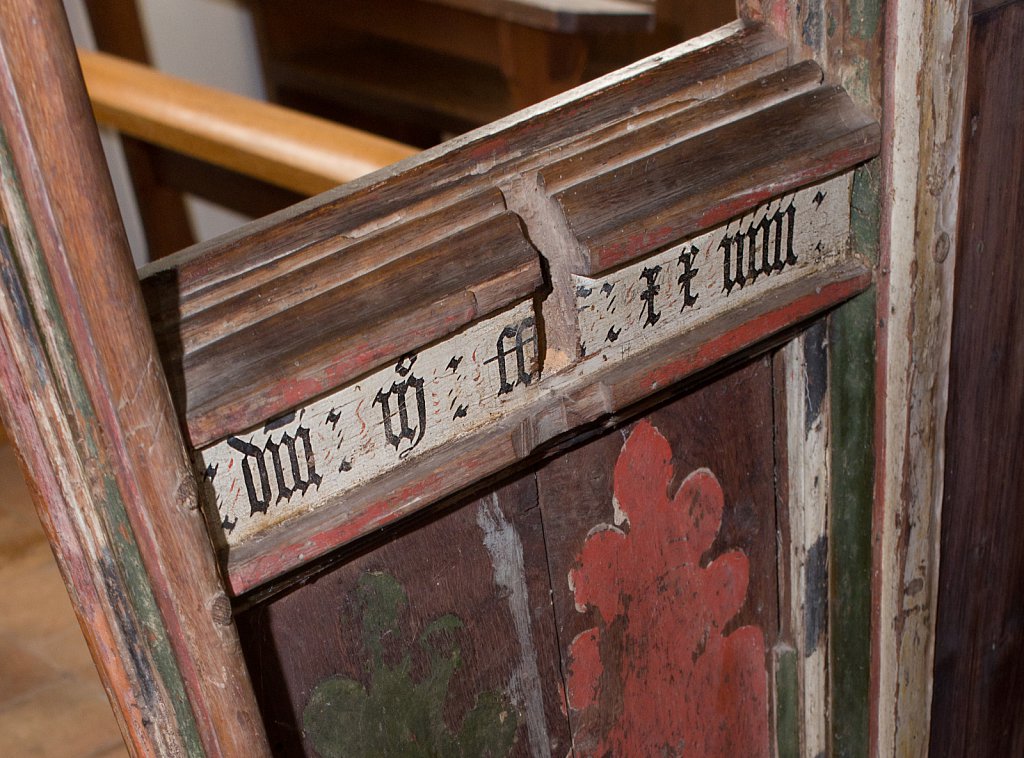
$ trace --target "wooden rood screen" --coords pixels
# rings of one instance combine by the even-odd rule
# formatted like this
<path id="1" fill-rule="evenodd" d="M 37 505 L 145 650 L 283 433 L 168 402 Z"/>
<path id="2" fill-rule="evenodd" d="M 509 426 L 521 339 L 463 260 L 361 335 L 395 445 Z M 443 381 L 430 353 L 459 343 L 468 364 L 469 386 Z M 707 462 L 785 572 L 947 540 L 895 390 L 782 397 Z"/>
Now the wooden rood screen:
<path id="1" fill-rule="evenodd" d="M 851 170 L 878 152 L 879 129 L 814 62 L 794 62 L 786 44 L 758 25 L 739 22 L 168 260 L 143 271 L 142 291 L 184 441 L 178 439 L 137 294 L 110 223 L 110 201 L 75 194 L 99 179 L 71 56 L 52 7 L 33 26 L 4 6 L 0 21 L 4 58 L 3 356 L 6 418 L 49 505 L 44 509 L 103 672 L 137 751 L 246 755 L 273 754 L 336 756 L 786 755 L 827 746 L 825 511 L 814 467 L 823 459 L 824 333 L 816 326 L 782 354 L 769 352 L 811 319 L 869 286 L 872 269 L 850 248 Z M 33 76 L 61 83 L 45 93 L 31 89 Z M 220 595 L 214 557 L 231 602 Z"/>

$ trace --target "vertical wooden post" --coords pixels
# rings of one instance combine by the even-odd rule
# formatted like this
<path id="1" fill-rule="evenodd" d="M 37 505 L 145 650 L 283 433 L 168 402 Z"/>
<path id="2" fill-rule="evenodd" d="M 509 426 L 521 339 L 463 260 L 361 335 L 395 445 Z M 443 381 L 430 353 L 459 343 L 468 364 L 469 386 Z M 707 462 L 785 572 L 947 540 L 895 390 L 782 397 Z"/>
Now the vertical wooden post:
<path id="1" fill-rule="evenodd" d="M 0 378 L 3 419 L 17 447 L 46 529 L 86 635 L 130 747 L 136 755 L 267 755 L 266 743 L 208 537 L 197 509 L 196 489 L 159 362 L 61 4 L 55 0 L 0 0 L 0 287 Z"/>
<path id="2" fill-rule="evenodd" d="M 822 725 L 811 704 L 820 696 L 830 703 L 827 751 L 835 756 L 862 756 L 875 744 L 871 729 L 872 695 L 870 676 L 873 607 L 872 538 L 876 450 L 875 437 L 875 396 L 880 391 L 875 379 L 877 288 L 873 288 L 838 309 L 828 320 L 827 372 L 818 378 L 825 387 L 813 388 L 798 359 L 804 350 L 790 346 L 784 355 L 788 380 L 795 377 L 798 387 L 787 389 L 790 397 L 813 397 L 816 389 L 829 398 L 827 441 L 817 458 L 802 454 L 811 438 L 801 436 L 801 430 L 789 428 L 790 465 L 830 478 L 824 492 L 811 489 L 790 492 L 790 509 L 798 509 L 797 520 L 813 525 L 827 508 L 828 552 L 827 566 L 829 649 L 824 693 L 804 691 L 807 702 L 801 717 L 815 721 L 805 724 L 803 755 L 816 756 L 812 738 Z M 881 0 L 845 2 L 838 0 L 738 0 L 740 18 L 767 24 L 789 42 L 793 60 L 812 58 L 822 66 L 827 80 L 844 86 L 860 107 L 879 119 L 882 109 L 884 7 Z M 854 178 L 851 213 L 851 244 L 856 252 L 877 263 L 880 259 L 881 162 L 877 159 L 857 169 Z M 796 548 L 799 535 L 792 536 Z"/>
<path id="3" fill-rule="evenodd" d="M 883 145 L 885 181 L 890 199 L 884 206 L 879 319 L 879 398 L 875 530 L 874 708 L 872 720 L 876 756 L 926 756 L 928 752 L 946 424 L 960 181 L 960 167 L 969 3 L 926 3 L 898 0 L 889 4 L 886 37 L 886 92 Z"/>
<path id="4" fill-rule="evenodd" d="M 782 368 L 782 386 L 775 391 L 784 394 L 785 440 L 778 443 L 785 445 L 786 501 L 784 530 L 788 537 L 788 553 L 780 563 L 786 568 L 779 581 L 787 583 L 789 614 L 788 622 L 795 651 L 796 685 L 796 735 L 798 742 L 791 754 L 812 757 L 827 753 L 829 704 L 828 669 L 828 522 L 830 507 L 831 463 L 829 453 L 831 430 L 827 341 L 827 323 L 823 318 L 787 344 L 777 359 Z"/>
<path id="5" fill-rule="evenodd" d="M 796 55 L 813 55 L 852 95 L 879 117 L 883 125 L 882 159 L 857 172 L 854 197 L 854 246 L 863 251 L 877 250 L 878 272 L 877 293 L 845 306 L 832 320 L 833 363 L 852 369 L 832 372 L 849 378 L 846 393 L 833 388 L 835 453 L 847 461 L 848 480 L 835 482 L 845 500 L 833 502 L 833 512 L 855 527 L 863 504 L 856 478 L 865 479 L 864 409 L 874 404 L 874 458 L 871 539 L 871 672 L 868 740 L 855 754 L 925 756 L 928 749 L 945 426 L 959 191 L 968 3 L 919 3 L 905 0 L 795 3 L 790 0 L 740 0 L 741 16 L 764 20 L 789 39 Z M 837 689 L 838 679 L 857 672 L 833 656 L 831 676 L 834 710 L 845 713 L 860 687 Z M 844 736 L 834 729 L 834 754 L 848 754 L 860 739 L 848 729 Z M 843 582 L 832 576 L 833 600 L 843 602 Z M 833 614 L 833 644 L 847 621 Z M 876 352 L 873 382 L 863 380 L 871 369 L 870 352 Z M 857 596 L 847 593 L 847 600 L 858 606 Z M 859 542 L 863 528 L 849 535 Z"/>

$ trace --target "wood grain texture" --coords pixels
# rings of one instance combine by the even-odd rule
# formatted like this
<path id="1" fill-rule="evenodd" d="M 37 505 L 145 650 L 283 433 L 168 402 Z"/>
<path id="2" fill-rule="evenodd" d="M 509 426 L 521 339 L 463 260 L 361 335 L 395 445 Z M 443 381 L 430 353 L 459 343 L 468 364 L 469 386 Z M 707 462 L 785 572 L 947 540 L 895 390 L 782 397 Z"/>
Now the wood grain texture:
<path id="1" fill-rule="evenodd" d="M 196 467 L 204 476 L 204 500 L 210 514 L 213 537 L 231 548 L 299 514 L 334 504 L 344 508 L 348 495 L 413 461 L 512 414 L 530 398 L 530 386 L 540 379 L 537 322 L 530 302 L 524 302 L 479 323 L 441 343 L 410 353 L 349 385 L 266 425 L 241 432 L 196 454 Z"/>
<path id="2" fill-rule="evenodd" d="M 171 382 L 194 444 L 202 445 L 255 429 L 401 356 L 437 340 L 458 340 L 451 332 L 525 295 L 538 292 L 537 339 L 543 376 L 523 393 L 532 398 L 491 418 L 499 438 L 511 432 L 523 439 L 499 446 L 477 475 L 486 476 L 579 424 L 592 422 L 740 350 L 794 323 L 790 319 L 836 303 L 865 282 L 865 270 L 847 254 L 846 184 L 803 190 L 800 218 L 833 219 L 819 224 L 829 234 L 793 238 L 795 204 L 758 207 L 758 202 L 835 173 L 873 152 L 877 126 L 856 113 L 845 94 L 835 87 L 814 87 L 814 64 L 781 74 L 776 42 L 736 24 L 413 159 L 402 168 L 357 182 L 336 197 L 329 194 L 210 245 L 199 246 L 147 271 L 144 285 Z M 734 272 L 725 239 L 700 260 L 708 281 L 697 297 L 709 302 L 733 295 L 722 312 L 712 308 L 666 321 L 615 348 L 581 347 L 583 317 L 573 274 L 588 270 L 580 261 L 575 217 L 558 208 L 566 193 L 615 175 L 600 163 L 610 144 L 642 144 L 646 129 L 655 129 L 659 172 L 673 170 L 713 136 L 739 157 L 758 128 L 804 149 L 799 159 L 760 160 L 761 179 L 729 162 L 723 184 L 689 200 L 695 216 L 627 252 L 632 256 L 684 242 L 692 234 L 732 220 L 728 239 L 764 238 L 758 262 L 739 251 Z M 387 477 L 358 491 L 314 488 L 322 517 L 307 512 L 274 527 L 282 536 L 241 541 L 227 552 L 229 568 L 245 566 L 236 588 L 269 579 L 424 503 L 426 481 L 435 484 L 444 461 L 470 453 L 467 440 L 483 440 L 475 431 L 432 447 L 422 467 L 410 457 Z M 635 168 L 649 158 L 639 158 L 619 172 L 629 180 L 605 197 L 592 196 L 609 217 L 637 220 L 628 204 L 646 190 Z M 580 154 L 592 177 L 551 198 L 540 175 L 551 163 Z M 654 309 L 659 286 L 653 280 L 644 292 L 623 289 L 629 307 Z M 651 190 L 678 219 L 680 194 L 668 184 Z M 538 268 L 527 265 L 530 239 L 546 263 L 546 290 L 538 291 Z M 725 280 L 722 296 L 713 274 L 724 249 Z M 702 113 L 720 120 L 696 132 L 703 103 L 713 101 Z M 690 128 L 657 126 L 684 113 Z M 699 334 L 708 339 L 693 357 L 685 354 Z M 396 485 L 409 494 L 382 505 Z M 654 355 L 668 357 L 670 366 L 655 370 Z M 451 482 L 470 482 L 471 471 L 452 475 Z M 298 428 L 280 431 L 296 445 Z M 578 198 L 576 207 L 597 217 Z M 407 300 L 400 312 L 391 304 Z"/>
<path id="3" fill-rule="evenodd" d="M 935 612 L 938 588 L 940 524 L 943 482 L 954 278 L 958 249 L 963 137 L 968 126 L 963 120 L 968 22 L 967 5 L 935 6 L 901 2 L 889 6 L 886 21 L 886 153 L 884 157 L 884 183 L 891 195 L 883 206 L 878 313 L 878 329 L 875 508 L 872 519 L 874 564 L 871 748 L 878 756 L 924 756 L 928 751 Z"/>
<path id="4" fill-rule="evenodd" d="M 1024 36 L 1024 2 L 1015 2 L 971 17 L 964 112 L 963 169 L 949 376 L 949 407 L 945 428 L 945 470 L 942 497 L 941 563 L 939 573 L 930 756 L 1019 755 L 1024 751 L 1024 588 L 1024 474 L 1015 453 L 1024 443 L 1024 402 L 1016 379 L 1024 375 L 1022 290 L 1024 286 L 1024 246 L 1018 233 L 1024 223 L 1024 140 L 1015 111 L 1007 104 L 1024 102 L 1024 85 L 1019 74 L 1019 45 Z"/>
<path id="5" fill-rule="evenodd" d="M 664 244 L 664 239 L 680 239 L 749 209 L 768 198 L 838 173 L 878 153 L 879 127 L 873 120 L 859 113 L 841 88 L 823 87 L 795 97 L 596 176 L 556 195 L 570 226 L 583 245 L 587 274 L 599 273 L 647 254 Z"/>
<path id="6" fill-rule="evenodd" d="M 778 591 L 772 407 L 772 373 L 769 360 L 762 359 L 652 412 L 641 421 L 609 433 L 544 465 L 537 474 L 558 633 L 575 747 L 582 754 L 649 755 L 675 752 L 681 742 L 701 755 L 768 755 L 767 648 L 774 645 L 778 614 Z M 746 644 L 760 652 L 750 672 L 744 669 Z M 700 666 L 710 664 L 726 680 L 703 679 Z M 686 531 L 691 517 L 697 525 L 691 534 Z"/>
<path id="7" fill-rule="evenodd" d="M 709 323 L 658 345 L 624 363 L 612 363 L 594 368 L 578 366 L 561 374 L 518 412 L 405 464 L 383 480 L 346 494 L 341 502 L 318 509 L 230 550 L 225 557 L 228 579 L 233 592 L 239 595 L 321 556 L 331 550 L 420 509 L 532 455 L 557 452 L 557 442 L 573 429 L 596 423 L 614 424 L 615 414 L 718 363 L 771 345 L 770 338 L 864 289 L 871 280 L 870 270 L 853 260 L 825 274 L 795 281 L 774 294 L 770 301 L 755 301 L 730 314 L 724 323 Z"/>
<path id="8" fill-rule="evenodd" d="M 197 505 L 194 484 L 144 310 L 63 11 L 58 2 L 38 2 L 29 8 L 0 5 L 0 121 L 3 131 L 3 296 L 0 300 L 4 423 L 15 437 L 47 531 L 129 744 L 137 754 L 265 755 L 265 741 L 233 625 L 215 622 L 210 606 L 223 599 L 223 589 Z"/>
<path id="9" fill-rule="evenodd" d="M 781 541 L 780 548 L 780 615 L 785 615 L 783 640 L 794 651 L 794 714 L 796 738 L 793 755 L 816 756 L 825 753 L 829 744 L 828 627 L 830 601 L 829 592 L 829 517 L 831 509 L 831 462 L 829 454 L 831 407 L 826 320 L 811 325 L 801 336 L 787 344 L 778 355 L 777 390 L 777 424 L 784 433 L 785 449 L 777 451 L 777 476 L 786 483 L 779 488 Z"/>
<path id="10" fill-rule="evenodd" d="M 772 35 L 735 24 L 678 47 L 667 54 L 640 62 L 623 71 L 591 82 L 572 93 L 514 115 L 490 127 L 459 138 L 414 157 L 401 171 L 385 171 L 356 181 L 267 220 L 240 229 L 214 242 L 200 244 L 146 271 L 150 274 L 173 267 L 177 272 L 180 299 L 185 302 L 200 291 L 307 246 L 309 241 L 334 235 L 365 236 L 368 228 L 379 228 L 432 211 L 456 198 L 472 195 L 524 170 L 524 164 L 542 161 L 599 127 L 636 118 L 669 99 L 714 97 L 739 83 L 777 69 L 784 49 Z"/>
<path id="11" fill-rule="evenodd" d="M 206 498 L 215 532 L 233 547 L 301 512 L 329 506 L 368 482 L 487 424 L 498 423 L 549 391 L 559 372 L 539 369 L 539 346 L 548 332 L 528 303 L 486 319 L 360 379 L 259 428 L 243 430 L 200 452 L 197 468 L 209 483 Z M 796 281 L 843 266 L 849 234 L 850 178 L 841 176 L 776 200 L 725 226 L 599 279 L 573 279 L 584 361 L 576 375 L 581 384 L 600 366 L 628 365 L 653 345 L 664 345 L 710 322 L 730 323 L 730 315 L 751 304 L 772 300 Z"/>
<path id="12" fill-rule="evenodd" d="M 873 598 L 872 547 L 872 510 L 878 499 L 874 497 L 874 397 L 884 395 L 882 382 L 875 383 L 875 322 L 884 323 L 885 315 L 877 307 L 873 289 L 829 316 L 829 346 L 831 414 L 829 449 L 833 504 L 829 518 L 828 570 L 831 590 L 829 609 L 829 651 L 830 749 L 836 756 L 861 756 L 871 751 L 871 644 L 879 637 L 872 629 Z M 813 58 L 823 67 L 826 82 L 843 86 L 860 109 L 882 121 L 883 57 L 889 42 L 883 40 L 885 4 L 876 0 L 850 3 L 839 0 L 765 0 L 754 2 L 739 2 L 742 17 L 761 20 L 788 41 L 793 59 Z M 884 202 L 881 162 L 876 160 L 855 169 L 851 211 L 852 249 L 872 262 L 880 260 L 880 210 Z"/>
<path id="13" fill-rule="evenodd" d="M 812 61 L 806 61 L 742 84 L 715 98 L 686 104 L 674 103 L 667 105 L 664 117 L 570 156 L 553 161 L 541 171 L 548 192 L 557 192 L 581 182 L 594 173 L 596 166 L 605 171 L 619 167 L 633 159 L 656 152 L 660 149 L 682 141 L 686 136 L 712 130 L 719 126 L 812 89 L 822 82 L 821 68 Z"/>
<path id="14" fill-rule="evenodd" d="M 317 396 L 532 294 L 541 284 L 540 261 L 514 214 L 503 212 L 432 244 L 407 251 L 393 235 L 385 235 L 372 245 L 351 247 L 342 255 L 327 256 L 288 277 L 279 277 L 269 286 L 257 287 L 197 314 L 178 331 L 158 333 L 169 375 L 183 378 L 177 391 L 192 444 L 198 447 L 280 415 L 310 397 Z"/>
<path id="15" fill-rule="evenodd" d="M 236 364 L 237 347 L 246 346 L 248 366 L 277 364 L 283 355 L 273 342 L 289 342 L 290 364 L 309 380 L 307 397 L 338 385 L 331 363 L 298 357 L 303 338 L 275 328 L 271 318 L 302 323 L 303 308 L 325 308 L 342 294 L 340 289 L 294 309 L 280 308 L 262 295 L 272 283 L 288 292 L 290 279 L 311 260 L 350 248 L 357 240 L 375 238 L 381 246 L 398 249 L 388 230 L 401 234 L 419 217 L 432 212 L 432 222 L 423 221 L 424 242 L 449 236 L 463 215 L 454 207 L 474 190 L 485 194 L 500 189 L 510 209 L 523 217 L 530 237 L 548 244 L 547 228 L 554 228 L 557 236 L 571 233 L 538 191 L 534 173 L 555 155 L 565 156 L 617 138 L 663 115 L 669 103 L 689 98 L 698 101 L 739 86 L 771 64 L 770 43 L 747 31 L 738 31 L 730 38 L 711 38 L 687 56 L 687 64 L 670 58 L 645 71 L 638 63 L 637 84 L 649 99 L 650 116 L 643 114 L 643 104 L 621 99 L 620 82 L 613 79 L 593 92 L 589 110 L 580 110 L 591 97 L 585 89 L 566 103 L 555 102 L 522 124 L 511 120 L 483 138 L 503 161 L 481 163 L 480 145 L 472 139 L 457 140 L 425 162 L 416 161 L 406 170 L 381 177 L 372 206 L 364 206 L 362 191 L 348 196 L 335 205 L 325 198 L 318 213 L 347 220 L 344 228 L 325 229 L 309 215 L 299 214 L 311 228 L 301 241 L 290 241 L 295 229 L 284 220 L 265 235 L 231 239 L 214 248 L 200 248 L 150 273 L 146 288 L 180 406 L 187 395 L 189 435 L 197 445 L 245 428 L 287 409 L 279 377 L 268 376 L 270 369 L 259 368 L 249 390 L 249 410 L 240 408 L 246 402 L 205 397 L 204 388 L 211 385 L 210 377 L 225 376 L 218 363 Z M 555 248 L 542 252 L 548 260 L 552 291 L 543 304 L 551 365 L 564 365 L 577 353 L 569 271 L 575 264 L 566 260 L 556 240 Z M 787 180 L 779 184 L 766 180 L 740 202 L 710 195 L 699 199 L 715 209 L 670 230 L 676 240 L 688 232 L 728 219 L 758 200 L 815 177 L 817 169 L 786 164 Z M 815 128 L 870 131 L 855 114 L 849 113 L 843 95 L 831 90 L 820 95 Z M 235 321 L 242 312 L 264 320 L 272 335 L 266 347 L 254 348 L 253 330 Z M 779 128 L 792 114 L 777 107 L 757 111 Z M 216 347 L 192 353 L 195 332 L 203 332 Z M 227 333 L 208 328 L 215 316 L 230 310 Z M 749 119 L 730 122 L 714 133 L 724 139 Z M 576 110 L 575 131 L 563 131 L 569 106 Z M 514 141 L 522 139 L 526 129 L 537 138 L 528 151 Z M 660 79 L 679 65 L 672 88 Z M 715 83 L 698 88 L 688 83 L 701 81 L 710 76 Z M 628 215 L 617 201 L 607 213 Z M 452 175 L 454 166 L 483 166 Z M 209 309 L 205 318 L 191 316 L 200 307 Z M 287 393 L 292 406 L 304 399 Z M 847 164 L 830 163 L 831 173 Z M 658 153 L 678 152 L 678 145 Z M 232 298 L 245 290 L 249 298 Z M 706 140 L 705 134 L 684 143 Z"/>
<path id="16" fill-rule="evenodd" d="M 416 154 L 416 150 L 391 140 L 266 103 L 188 82 L 107 54 L 82 50 L 79 56 L 97 120 L 125 134 L 172 149 L 306 195 L 313 195 Z"/>
<path id="17" fill-rule="evenodd" d="M 563 756 L 571 748 L 561 688 L 542 527 L 533 475 L 528 475 L 407 529 L 401 529 L 292 591 L 251 607 L 239 616 L 240 630 L 276 755 L 374 756 L 408 753 L 411 741 L 437 755 Z M 366 704 L 357 721 L 349 722 L 340 708 Z M 326 699 L 328 692 L 335 698 L 335 711 Z"/>
<path id="18" fill-rule="evenodd" d="M 458 140 L 429 158 L 417 157 L 407 170 L 393 172 L 334 202 L 328 194 L 315 203 L 319 210 L 288 212 L 292 219 L 253 225 L 243 236 L 231 235 L 215 245 L 198 247 L 149 270 L 144 285 L 170 380 L 196 446 L 263 421 L 339 384 L 345 376 L 331 376 L 335 362 L 309 354 L 297 367 L 310 378 L 305 397 L 283 392 L 281 378 L 273 376 L 278 347 L 296 352 L 306 331 L 272 331 L 266 348 L 256 348 L 255 338 L 267 335 L 257 323 L 272 318 L 303 325 L 302 310 L 340 307 L 341 287 L 321 293 L 310 279 L 314 271 L 347 270 L 348 251 L 367 270 L 382 269 L 377 277 L 364 278 L 364 287 L 405 287 L 421 300 L 446 294 L 411 278 L 412 267 L 396 261 L 391 270 L 383 271 L 384 263 L 404 254 L 406 263 L 432 243 L 461 250 L 468 269 L 461 286 L 476 289 L 447 310 L 448 323 L 432 322 L 449 331 L 501 304 L 493 288 L 485 295 L 475 277 L 490 264 L 457 238 L 467 227 L 492 217 L 492 204 L 518 197 L 515 186 L 536 186 L 533 168 L 549 156 L 589 144 L 588 124 L 605 138 L 616 134 L 608 123 L 639 118 L 636 104 L 622 92 L 621 82 L 614 80 L 533 115 L 496 127 L 496 133 Z M 697 43 L 685 64 L 675 59 L 622 75 L 640 78 L 654 109 L 691 91 L 709 97 L 773 65 L 773 41 L 743 30 Z M 203 381 L 193 381 L 191 376 L 223 377 L 217 363 L 234 363 L 232 345 L 248 348 L 247 364 L 262 364 L 261 373 L 245 375 L 251 385 L 248 402 L 221 403 L 204 396 Z M 550 221 L 515 201 L 508 208 L 525 216 L 531 239 L 544 233 L 534 226 Z M 544 314 L 552 324 L 571 319 L 571 297 L 562 281 L 551 301 L 559 303 L 565 318 Z M 407 351 L 444 334 L 427 326 L 405 334 Z M 220 344 L 192 360 L 196 339 Z M 216 392 L 240 392 L 220 378 L 211 388 Z M 552 329 L 551 344 L 573 341 L 559 335 L 567 326 Z M 698 87 L 704 77 L 719 76 L 714 86 Z M 493 275 L 508 274 L 496 260 L 491 265 Z M 389 308 L 392 301 L 383 296 L 373 308 Z M 505 250 L 520 248 L 513 233 Z M 282 292 L 281 300 L 264 296 L 271 290 Z M 367 313 L 366 324 L 384 327 Z M 203 413 L 192 413 L 192 403 L 205 407 Z M 352 333 L 345 338 L 364 339 L 368 335 Z M 370 253 L 382 258 L 379 267 Z M 552 271 L 564 268 L 555 260 Z"/>

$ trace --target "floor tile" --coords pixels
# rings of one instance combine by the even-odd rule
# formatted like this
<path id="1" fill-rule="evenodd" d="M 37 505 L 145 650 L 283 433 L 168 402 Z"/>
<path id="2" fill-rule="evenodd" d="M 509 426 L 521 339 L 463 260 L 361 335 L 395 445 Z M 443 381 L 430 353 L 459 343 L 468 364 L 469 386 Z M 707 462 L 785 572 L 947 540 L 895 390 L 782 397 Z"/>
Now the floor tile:
<path id="1" fill-rule="evenodd" d="M 57 681 L 60 675 L 52 664 L 20 641 L 7 636 L 0 636 L 0 708 L 22 699 L 32 692 Z"/>
<path id="2" fill-rule="evenodd" d="M 16 758 L 75 758 L 87 756 L 116 747 L 119 743 L 118 730 L 108 703 L 98 684 L 72 680 L 51 685 L 38 691 L 31 697 L 0 710 L 0 755 Z"/>
<path id="3" fill-rule="evenodd" d="M 59 572 L 36 516 L 10 446 L 0 444 L 0 758 L 122 758 L 127 755 L 117 724 L 93 664 Z"/>

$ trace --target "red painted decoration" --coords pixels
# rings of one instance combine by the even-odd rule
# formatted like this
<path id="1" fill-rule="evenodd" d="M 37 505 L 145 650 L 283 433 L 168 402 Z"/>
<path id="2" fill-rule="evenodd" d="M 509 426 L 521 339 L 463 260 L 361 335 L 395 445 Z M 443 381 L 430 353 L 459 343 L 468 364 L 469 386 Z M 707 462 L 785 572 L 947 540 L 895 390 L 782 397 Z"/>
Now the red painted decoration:
<path id="1" fill-rule="evenodd" d="M 673 475 L 669 442 L 647 421 L 638 424 L 623 447 L 613 474 L 617 526 L 603 524 L 591 531 L 569 577 L 578 611 L 595 608 L 597 625 L 577 636 L 570 648 L 568 698 L 577 732 L 576 745 L 583 754 L 625 756 L 655 755 L 719 757 L 769 756 L 768 697 L 764 634 L 757 626 L 743 626 L 724 636 L 723 631 L 744 603 L 749 577 L 748 558 L 740 551 L 725 552 L 702 568 L 701 557 L 711 546 L 721 526 L 724 494 L 715 476 L 707 468 L 691 472 L 672 499 L 666 494 Z"/>

